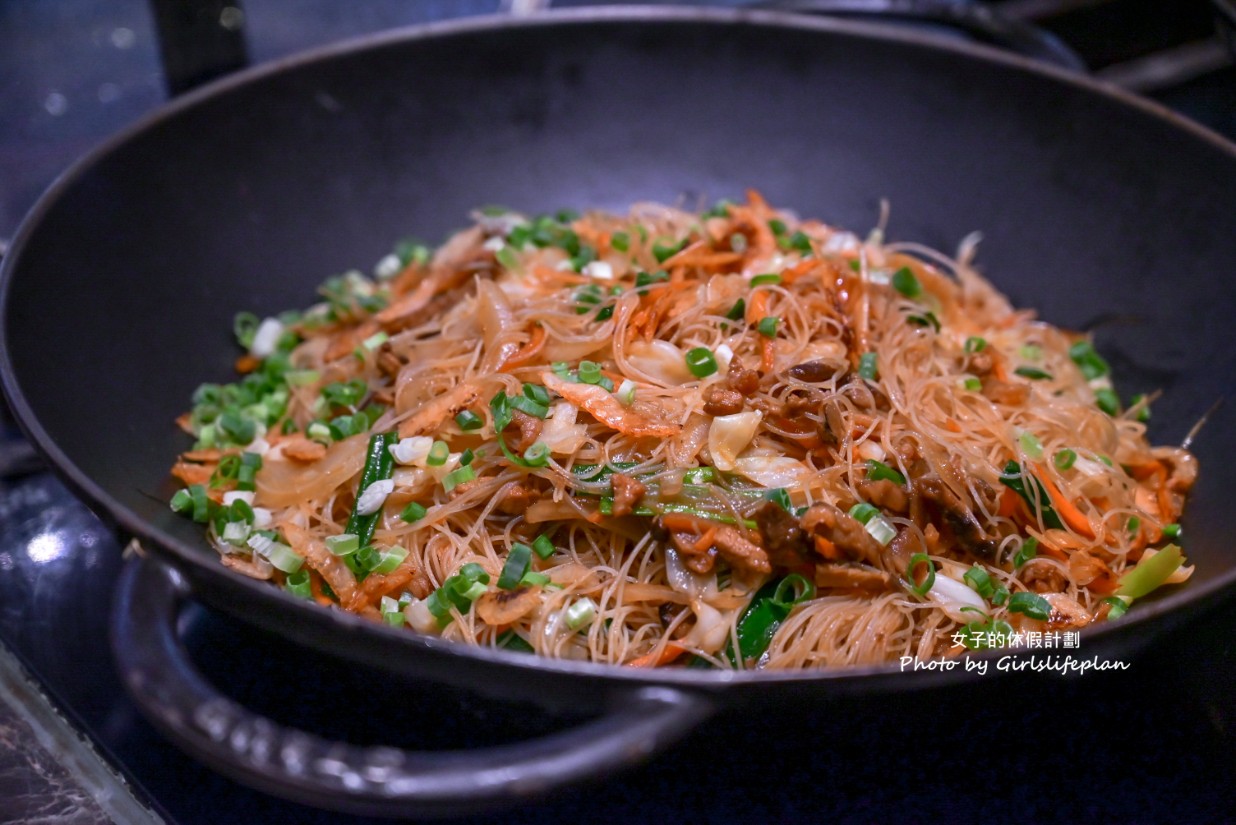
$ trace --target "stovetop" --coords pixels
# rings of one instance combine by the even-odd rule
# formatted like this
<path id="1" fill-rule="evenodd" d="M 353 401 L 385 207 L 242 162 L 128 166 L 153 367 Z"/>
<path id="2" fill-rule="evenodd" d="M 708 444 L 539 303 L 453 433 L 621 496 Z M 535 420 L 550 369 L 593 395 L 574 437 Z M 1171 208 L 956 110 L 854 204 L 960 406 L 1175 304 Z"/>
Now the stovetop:
<path id="1" fill-rule="evenodd" d="M 1236 742 L 1236 605 L 1229 600 L 1154 641 L 1123 670 L 1070 679 L 1053 676 L 992 677 L 961 688 L 898 697 L 790 707 L 751 707 L 722 714 L 644 767 L 510 812 L 473 818 L 478 822 L 599 822 L 966 821 L 997 817 L 1147 821 L 1231 821 L 1236 808 L 1231 754 Z M 182 755 L 141 717 L 120 686 L 107 639 L 108 614 L 125 551 L 114 536 L 29 454 L 6 417 L 0 451 L 6 474 L 0 484 L 0 821 L 226 823 L 367 821 L 303 808 L 247 789 Z M 16 0 L 0 4 L 0 97 L 8 114 L 0 122 L 0 238 L 9 236 L 40 191 L 79 154 L 167 99 L 152 16 L 144 0 Z M 200 669 L 227 694 L 280 720 L 351 741 L 438 749 L 511 741 L 571 722 L 517 705 L 483 702 L 454 690 L 406 682 L 301 650 L 205 609 L 190 608 L 182 619 L 184 637 Z M 1145 94 L 1236 140 L 1236 72 L 1221 49 L 1205 2 L 1175 4 L 1170 14 L 1152 0 L 1008 0 L 990 5 L 1055 32 L 1098 75 Z M 519 0 L 352 0 L 250 0 L 242 5 L 219 3 L 244 30 L 249 61 L 257 63 L 342 37 L 454 16 L 529 10 L 544 4 Z M 598 5 L 560 0 L 554 6 Z"/>

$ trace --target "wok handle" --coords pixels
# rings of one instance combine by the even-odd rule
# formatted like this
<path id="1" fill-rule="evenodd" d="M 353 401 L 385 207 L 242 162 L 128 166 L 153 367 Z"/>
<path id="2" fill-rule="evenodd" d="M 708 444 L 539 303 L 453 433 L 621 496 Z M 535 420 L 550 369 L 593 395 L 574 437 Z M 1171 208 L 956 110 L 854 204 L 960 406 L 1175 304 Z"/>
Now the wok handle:
<path id="1" fill-rule="evenodd" d="M 158 728 L 192 756 L 242 784 L 304 804 L 356 814 L 420 816 L 463 813 L 524 803 L 555 789 L 632 766 L 669 745 L 713 713 L 712 702 L 699 694 L 661 687 L 641 687 L 622 690 L 602 716 L 577 727 L 528 741 L 473 750 L 416 752 L 388 747 L 366 747 L 328 740 L 277 723 L 252 712 L 218 692 L 194 666 L 175 629 L 181 605 L 191 594 L 181 575 L 163 563 L 148 557 L 134 560 L 122 571 L 112 622 L 112 642 L 124 683 L 140 708 Z"/>
<path id="2" fill-rule="evenodd" d="M 945 26 L 968 34 L 981 42 L 1004 48 L 1015 53 L 1073 71 L 1086 72 L 1087 67 L 1078 55 L 1055 36 L 1040 28 L 1002 13 L 986 4 L 969 2 L 965 0 L 761 0 L 754 7 L 800 13 L 859 18 L 880 21 L 923 23 Z"/>

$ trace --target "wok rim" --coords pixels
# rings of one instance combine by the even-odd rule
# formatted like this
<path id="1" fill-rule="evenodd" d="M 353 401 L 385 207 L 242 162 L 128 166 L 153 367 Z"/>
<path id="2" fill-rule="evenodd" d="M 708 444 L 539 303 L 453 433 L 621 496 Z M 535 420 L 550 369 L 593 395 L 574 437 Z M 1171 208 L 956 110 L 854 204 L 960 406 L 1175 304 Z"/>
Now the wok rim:
<path id="1" fill-rule="evenodd" d="M 929 671 L 905 672 L 896 662 L 788 671 L 738 670 L 635 669 L 618 665 L 557 659 L 491 648 L 473 647 L 431 636 L 397 630 L 343 611 L 322 609 L 267 585 L 228 570 L 212 558 L 137 516 L 77 466 L 42 427 L 19 383 L 8 345 L 11 289 L 25 245 L 39 231 L 44 218 L 98 162 L 160 124 L 204 103 L 301 67 L 387 47 L 510 29 L 557 28 L 594 24 L 693 24 L 711 26 L 752 26 L 816 32 L 828 36 L 880 41 L 948 54 L 951 58 L 998 65 L 1045 78 L 1082 94 L 1100 97 L 1191 135 L 1236 160 L 1236 143 L 1160 104 L 1083 75 L 991 47 L 884 24 L 775 11 L 737 8 L 628 5 L 555 9 L 527 17 L 487 15 L 401 27 L 332 42 L 236 72 L 165 102 L 98 144 L 63 170 L 24 216 L 0 265 L 0 387 L 18 424 L 55 473 L 85 504 L 113 528 L 148 544 L 155 555 L 186 578 L 247 593 L 239 608 L 204 597 L 205 604 L 254 625 L 272 626 L 249 612 L 259 604 L 297 618 L 307 630 L 324 629 L 331 635 L 319 641 L 303 633 L 278 632 L 345 658 L 361 657 L 335 642 L 356 633 L 382 640 L 383 647 L 398 643 L 411 655 L 429 655 L 562 677 L 597 679 L 631 688 L 657 684 L 711 693 L 730 686 L 817 684 L 873 685 L 896 679 L 896 691 L 972 680 L 978 673 Z M 1149 621 L 1158 624 L 1149 635 L 1156 636 L 1174 625 L 1162 617 L 1186 617 L 1236 588 L 1236 565 L 1216 578 L 1153 600 L 1119 622 L 1083 628 L 1081 638 L 1092 642 L 1136 635 Z M 995 649 L 970 654 L 970 658 L 1025 657 L 1034 650 Z"/>

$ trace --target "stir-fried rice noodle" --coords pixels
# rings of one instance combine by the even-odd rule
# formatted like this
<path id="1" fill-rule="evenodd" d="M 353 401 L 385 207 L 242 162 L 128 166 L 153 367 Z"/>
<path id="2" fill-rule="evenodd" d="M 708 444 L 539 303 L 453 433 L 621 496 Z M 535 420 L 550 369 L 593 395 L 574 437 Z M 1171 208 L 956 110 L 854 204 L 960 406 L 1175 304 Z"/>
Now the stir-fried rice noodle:
<path id="1" fill-rule="evenodd" d="M 1126 573 L 1169 545 L 1197 466 L 1190 453 L 1147 443 L 1143 401 L 1120 406 L 1105 363 L 1085 339 L 1016 309 L 968 264 L 978 238 L 967 239 L 957 260 L 915 244 L 885 244 L 771 208 L 755 195 L 699 213 L 639 203 L 625 216 L 597 212 L 558 218 L 487 212 L 432 254 L 410 247 L 380 263 L 373 278 L 352 273 L 327 283 L 324 303 L 241 334 L 250 351 L 237 362 L 250 390 L 208 389 L 181 423 L 199 440 L 173 470 L 190 487 L 173 505 L 196 513 L 228 565 L 327 605 L 464 643 L 614 664 L 808 668 L 958 654 L 1016 632 L 1076 629 L 1120 612 L 1147 588 L 1131 585 Z M 1175 560 L 1150 585 L 1181 582 L 1192 571 Z M 247 485 L 234 456 L 260 467 Z M 335 539 L 350 527 L 360 533 L 352 547 Z"/>

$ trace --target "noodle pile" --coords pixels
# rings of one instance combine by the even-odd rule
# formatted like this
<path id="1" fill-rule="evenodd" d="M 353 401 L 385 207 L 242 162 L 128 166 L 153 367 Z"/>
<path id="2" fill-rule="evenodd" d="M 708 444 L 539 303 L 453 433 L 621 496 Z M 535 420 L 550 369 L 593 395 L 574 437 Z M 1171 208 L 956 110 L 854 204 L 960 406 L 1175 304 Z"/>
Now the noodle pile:
<path id="1" fill-rule="evenodd" d="M 204 524 L 225 565 L 319 603 L 456 641 L 618 665 L 804 668 L 936 657 L 1006 643 L 1013 633 L 1074 628 L 1120 616 L 1136 598 L 1190 574 L 1172 539 L 1197 463 L 1184 449 L 1150 446 L 1145 435 L 1146 398 L 1123 406 L 1090 342 L 1015 309 L 968 265 L 971 244 L 955 260 L 914 244 L 886 244 L 774 209 L 753 193 L 702 213 L 640 203 L 624 216 L 596 212 L 536 217 L 490 209 L 436 250 L 404 243 L 368 277 L 353 271 L 323 284 L 321 304 L 276 318 L 238 317 L 240 381 L 200 387 L 181 423 L 198 441 L 172 469 L 185 485 L 171 505 Z"/>

